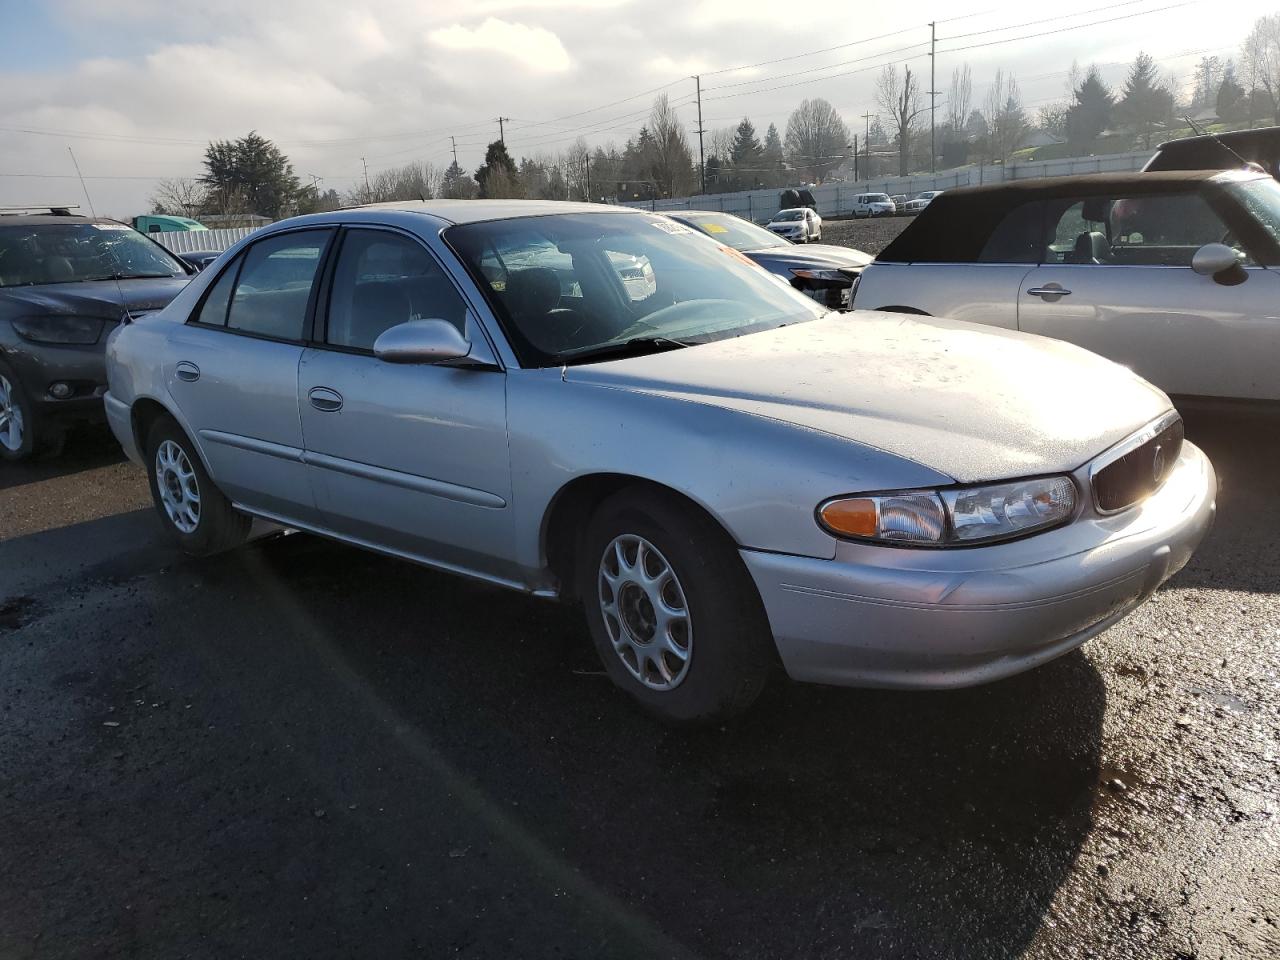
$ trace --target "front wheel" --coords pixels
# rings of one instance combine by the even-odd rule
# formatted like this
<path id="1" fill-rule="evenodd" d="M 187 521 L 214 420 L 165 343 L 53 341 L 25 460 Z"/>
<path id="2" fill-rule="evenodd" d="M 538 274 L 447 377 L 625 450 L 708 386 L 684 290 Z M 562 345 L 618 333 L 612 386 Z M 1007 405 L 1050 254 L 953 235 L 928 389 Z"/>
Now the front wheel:
<path id="1" fill-rule="evenodd" d="M 759 595 L 733 543 L 719 525 L 697 509 L 674 496 L 632 487 L 603 502 L 588 526 L 579 560 L 578 585 L 593 641 L 611 679 L 650 712 L 669 722 L 718 721 L 742 712 L 753 703 L 763 689 L 773 661 L 771 635 Z"/>
<path id="2" fill-rule="evenodd" d="M 33 410 L 19 381 L 7 365 L 0 365 L 0 459 L 15 461 L 23 460 L 31 456 L 35 450 L 35 419 Z"/>
<path id="3" fill-rule="evenodd" d="M 147 443 L 150 487 L 155 507 L 166 530 L 184 552 L 198 556 L 206 556 L 239 546 L 247 537 L 252 520 L 234 509 L 231 503 L 213 483 L 189 439 L 175 420 L 165 416 L 158 419 L 149 430 Z"/>

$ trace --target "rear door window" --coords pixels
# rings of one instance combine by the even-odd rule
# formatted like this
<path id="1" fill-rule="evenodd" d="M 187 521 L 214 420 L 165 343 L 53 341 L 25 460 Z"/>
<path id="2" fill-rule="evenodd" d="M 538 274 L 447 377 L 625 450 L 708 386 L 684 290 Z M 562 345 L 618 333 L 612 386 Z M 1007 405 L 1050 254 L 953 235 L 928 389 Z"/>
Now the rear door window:
<path id="1" fill-rule="evenodd" d="M 227 328 L 274 339 L 297 341 L 303 340 L 311 294 L 324 251 L 332 235 L 332 230 L 320 229 L 284 233 L 267 238 L 253 245 L 246 253 L 227 315 Z"/>
<path id="2" fill-rule="evenodd" d="M 993 263 L 1040 263 L 1043 232 L 1044 206 L 1039 200 L 1022 204 L 1010 211 L 992 232 L 978 257 L 978 262 Z"/>

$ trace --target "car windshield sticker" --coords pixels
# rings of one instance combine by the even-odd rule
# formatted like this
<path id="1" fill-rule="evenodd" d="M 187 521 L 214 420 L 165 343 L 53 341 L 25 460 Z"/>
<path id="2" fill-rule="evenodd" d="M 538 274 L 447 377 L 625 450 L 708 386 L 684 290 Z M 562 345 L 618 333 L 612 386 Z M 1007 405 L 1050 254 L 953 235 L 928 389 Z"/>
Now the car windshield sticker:
<path id="1" fill-rule="evenodd" d="M 649 222 L 654 226 L 672 235 L 689 234 L 694 232 L 692 229 L 684 225 L 670 220 L 662 219 L 654 219 Z"/>
<path id="2" fill-rule="evenodd" d="M 133 229 L 125 224 L 104 223 L 96 223 L 91 225 L 97 230 L 106 231 L 128 231 Z"/>
<path id="3" fill-rule="evenodd" d="M 727 233 L 728 229 L 720 224 L 712 223 L 703 223 L 703 229 L 709 233 Z"/>

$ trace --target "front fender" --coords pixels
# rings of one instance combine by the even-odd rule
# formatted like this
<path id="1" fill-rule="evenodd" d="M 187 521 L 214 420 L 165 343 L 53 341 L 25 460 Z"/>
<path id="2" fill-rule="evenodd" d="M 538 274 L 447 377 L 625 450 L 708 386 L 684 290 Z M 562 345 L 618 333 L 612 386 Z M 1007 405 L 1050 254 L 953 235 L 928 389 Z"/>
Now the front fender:
<path id="1" fill-rule="evenodd" d="M 541 568 L 540 537 L 543 518 L 559 490 L 576 478 L 600 473 L 632 476 L 667 486 L 690 498 L 715 517 L 741 547 L 821 558 L 834 557 L 836 541 L 817 526 L 814 511 L 821 500 L 849 491 L 919 487 L 951 482 L 948 477 L 914 462 L 825 433 L 698 401 L 562 380 L 558 370 L 513 371 L 508 380 L 508 415 L 518 562 L 530 569 Z"/>

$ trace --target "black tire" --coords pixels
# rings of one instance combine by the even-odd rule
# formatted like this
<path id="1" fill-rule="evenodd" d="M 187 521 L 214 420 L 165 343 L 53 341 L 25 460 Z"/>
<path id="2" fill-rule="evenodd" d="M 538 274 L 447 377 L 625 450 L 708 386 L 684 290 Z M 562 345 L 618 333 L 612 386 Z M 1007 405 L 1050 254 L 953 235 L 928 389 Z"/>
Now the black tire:
<path id="1" fill-rule="evenodd" d="M 146 445 L 148 478 L 155 508 L 166 531 L 184 552 L 196 556 L 207 556 L 237 547 L 247 539 L 251 523 L 250 518 L 234 509 L 231 503 L 213 483 L 192 443 L 176 421 L 168 416 L 159 416 L 148 430 Z M 157 459 L 165 443 L 175 444 L 180 449 L 191 474 L 199 497 L 198 512 L 193 530 L 183 530 L 171 517 L 160 489 L 161 477 Z"/>
<path id="2" fill-rule="evenodd" d="M 12 462 L 17 462 L 27 459 L 39 451 L 41 432 L 38 428 L 33 407 L 20 381 L 8 365 L 0 362 L 0 375 L 8 385 L 7 395 L 15 413 L 21 418 L 21 439 L 16 448 L 10 448 L 6 442 L 0 442 L 0 459 Z"/>
<path id="3" fill-rule="evenodd" d="M 733 543 L 723 529 L 700 510 L 672 495 L 638 486 L 619 491 L 602 503 L 590 520 L 578 555 L 577 587 L 596 649 L 611 679 L 652 714 L 675 724 L 724 720 L 747 709 L 762 692 L 776 658 L 771 632 L 758 592 Z M 637 678 L 630 663 L 615 649 L 611 632 L 627 630 L 617 618 L 608 626 L 601 604 L 604 588 L 600 569 L 605 553 L 619 536 L 642 538 L 658 551 L 674 573 L 687 610 L 688 661 L 681 680 L 669 689 L 655 690 Z M 649 676 L 658 681 L 656 664 L 650 663 Z"/>

